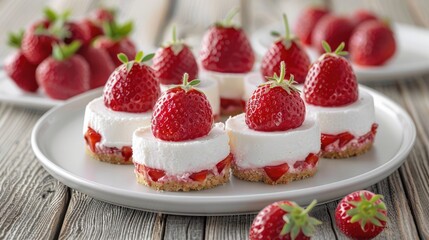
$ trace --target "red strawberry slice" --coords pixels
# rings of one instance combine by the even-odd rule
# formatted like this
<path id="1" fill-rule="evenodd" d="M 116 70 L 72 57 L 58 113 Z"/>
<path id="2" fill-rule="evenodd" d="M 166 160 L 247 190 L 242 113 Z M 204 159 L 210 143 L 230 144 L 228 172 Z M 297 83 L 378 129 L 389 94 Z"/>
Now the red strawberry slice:
<path id="1" fill-rule="evenodd" d="M 272 45 L 262 59 L 261 68 L 261 72 L 263 76 L 273 76 L 275 72 L 278 76 L 280 73 L 280 65 L 283 60 L 287 66 L 286 71 L 286 76 L 293 75 L 295 80 L 299 83 L 304 83 L 310 64 L 310 60 L 306 52 L 302 49 L 300 45 L 295 39 L 290 36 L 289 27 L 286 15 L 283 13 L 283 18 L 284 22 L 286 35 L 281 37 L 276 41 Z"/>
<path id="2" fill-rule="evenodd" d="M 152 181 L 156 182 L 160 179 L 165 176 L 165 172 L 164 170 L 154 169 L 156 168 L 151 168 L 147 166 L 143 167 Z"/>
<path id="3" fill-rule="evenodd" d="M 96 148 L 96 143 L 100 142 L 102 137 L 102 136 L 93 129 L 90 127 L 89 126 L 84 136 L 86 142 L 92 152 L 95 152 Z"/>
<path id="4" fill-rule="evenodd" d="M 290 79 L 285 81 L 285 63 L 281 62 L 280 76 L 275 75 L 271 78 L 269 78 L 270 81 L 258 87 L 253 93 L 246 104 L 245 121 L 249 128 L 259 131 L 287 131 L 285 130 L 296 128 L 302 125 L 305 115 L 305 106 L 303 101 L 300 96 L 299 91 L 294 86 L 294 78 L 291 74 Z"/>
<path id="5" fill-rule="evenodd" d="M 201 62 L 203 67 L 208 70 L 227 73 L 245 73 L 251 71 L 252 68 L 255 61 L 255 57 L 250 43 L 244 31 L 240 28 L 232 24 L 232 18 L 236 15 L 237 11 L 231 11 L 227 16 L 225 20 L 210 28 L 203 37 L 202 46 L 200 53 Z"/>
<path id="6" fill-rule="evenodd" d="M 306 157 L 305 161 L 306 163 L 314 167 L 317 163 L 319 160 L 319 156 L 317 154 L 311 153 Z"/>
<path id="7" fill-rule="evenodd" d="M 188 75 L 185 73 L 183 77 L 183 84 L 179 86 L 170 89 L 163 93 L 155 105 L 151 124 L 153 135 L 157 138 L 167 141 L 183 141 L 205 136 L 209 133 L 212 128 L 213 120 L 213 113 L 209 102 L 205 94 L 193 88 L 195 86 L 199 84 L 199 80 L 194 80 L 188 83 Z"/>
<path id="8" fill-rule="evenodd" d="M 207 170 L 202 170 L 202 171 L 195 173 L 192 174 L 188 177 L 191 179 L 195 181 L 202 182 L 206 179 L 207 175 L 210 172 Z"/>
<path id="9" fill-rule="evenodd" d="M 338 135 L 339 143 L 339 147 L 341 148 L 348 144 L 349 142 L 355 138 L 353 135 L 348 132 L 343 132 L 345 133 L 342 133 Z"/>
<path id="10" fill-rule="evenodd" d="M 127 146 L 123 146 L 121 150 L 121 153 L 124 158 L 125 161 L 127 161 L 131 159 L 132 155 L 133 152 L 131 147 Z"/>
<path id="11" fill-rule="evenodd" d="M 376 123 L 372 124 L 371 128 L 371 132 L 375 135 L 377 133 L 378 125 L 379 124 Z"/>
<path id="12" fill-rule="evenodd" d="M 226 166 L 230 165 L 231 162 L 233 157 L 232 158 L 232 154 L 228 155 L 225 159 L 218 163 L 216 165 L 218 172 L 219 173 L 221 173 Z"/>
<path id="13" fill-rule="evenodd" d="M 284 164 L 283 164 L 275 166 L 268 166 L 263 168 L 265 172 L 271 180 L 275 182 L 276 181 L 284 175 L 289 169 L 289 165 L 286 163 Z"/>
<path id="14" fill-rule="evenodd" d="M 326 134 L 322 134 L 321 137 L 321 149 L 324 150 L 325 150 L 327 146 L 333 143 L 338 140 L 337 136 L 335 135 Z"/>
<path id="15" fill-rule="evenodd" d="M 303 43 L 307 45 L 311 45 L 312 43 L 312 37 L 314 29 L 316 25 L 322 17 L 328 14 L 329 14 L 329 10 L 323 8 L 317 7 L 309 7 L 299 14 L 294 27 L 295 33 L 301 41 Z"/>

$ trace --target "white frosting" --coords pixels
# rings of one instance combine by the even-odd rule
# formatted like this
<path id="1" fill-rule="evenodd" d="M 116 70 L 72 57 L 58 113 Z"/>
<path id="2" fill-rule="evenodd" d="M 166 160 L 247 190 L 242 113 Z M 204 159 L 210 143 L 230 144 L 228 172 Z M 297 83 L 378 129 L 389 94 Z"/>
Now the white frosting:
<path id="1" fill-rule="evenodd" d="M 244 79 L 244 91 L 243 100 L 246 101 L 252 96 L 253 92 L 257 89 L 259 85 L 263 84 L 265 82 L 261 73 L 259 72 L 254 72 L 247 74 Z M 302 92 L 303 84 L 298 84 L 294 86 Z"/>
<path id="2" fill-rule="evenodd" d="M 270 132 L 255 131 L 249 128 L 245 122 L 245 115 L 241 114 L 231 118 L 226 121 L 226 129 L 230 138 L 231 153 L 233 153 L 235 162 L 239 168 L 259 168 L 267 166 L 275 166 L 281 164 L 288 163 L 291 168 L 295 162 L 305 160 L 309 153 L 318 153 L 320 150 L 320 131 L 318 123 L 312 118 L 307 118 L 300 127 L 286 131 Z"/>
<path id="3" fill-rule="evenodd" d="M 135 131 L 133 137 L 133 161 L 140 164 L 143 164 L 149 167 L 163 170 L 169 175 L 180 175 L 213 168 L 219 162 L 227 157 L 230 153 L 230 148 L 228 144 L 228 136 L 225 131 L 223 123 L 216 123 L 208 135 L 200 138 L 180 142 L 164 141 L 154 137 L 150 127 L 140 128 Z"/>
<path id="4" fill-rule="evenodd" d="M 214 79 L 218 82 L 219 88 L 219 93 L 221 98 L 232 99 L 242 99 L 244 94 L 244 78 L 247 73 L 224 73 L 205 70 L 201 70 L 201 76 L 206 76 L 209 78 Z"/>
<path id="5" fill-rule="evenodd" d="M 100 97 L 93 100 L 86 106 L 83 129 L 84 135 L 89 126 L 102 136 L 101 144 L 108 147 L 116 147 L 120 148 L 124 146 L 131 146 L 132 142 L 132 134 L 138 127 L 150 126 L 151 121 L 152 111 L 141 113 L 133 113 L 114 111 L 106 107 L 102 97 Z"/>
<path id="6" fill-rule="evenodd" d="M 348 131 L 355 136 L 361 136 L 369 132 L 373 123 L 375 123 L 375 114 L 373 97 L 369 93 L 362 89 L 359 89 L 359 99 L 355 102 L 346 106 L 334 107 L 323 107 L 312 105 L 307 103 L 306 106 L 308 115 L 317 115 L 322 134 L 337 134 Z"/>
<path id="7" fill-rule="evenodd" d="M 220 113 L 220 104 L 219 89 L 217 81 L 214 80 L 209 78 L 202 78 L 200 84 L 195 88 L 203 92 L 206 96 L 211 106 L 213 113 L 213 115 L 219 115 Z M 168 85 L 160 84 L 161 90 L 161 92 L 163 92 L 170 88 L 177 86 L 178 85 Z"/>

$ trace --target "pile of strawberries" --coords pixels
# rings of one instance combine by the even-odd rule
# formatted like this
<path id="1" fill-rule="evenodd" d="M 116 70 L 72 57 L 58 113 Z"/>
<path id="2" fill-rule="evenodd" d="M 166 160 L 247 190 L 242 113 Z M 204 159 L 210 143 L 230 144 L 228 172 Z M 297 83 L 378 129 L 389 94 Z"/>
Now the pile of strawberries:
<path id="1" fill-rule="evenodd" d="M 326 41 L 335 50 L 343 41 L 347 47 L 343 50 L 350 52 L 351 60 L 355 64 L 363 66 L 377 66 L 385 64 L 394 54 L 396 50 L 396 43 L 394 35 L 389 24 L 386 20 L 382 19 L 370 12 L 365 10 L 359 10 L 354 12 L 350 17 L 338 16 L 326 9 L 318 7 L 309 7 L 302 12 L 298 18 L 295 25 L 295 33 L 304 45 L 313 47 L 320 53 L 324 52 L 322 41 Z"/>
<path id="2" fill-rule="evenodd" d="M 132 59 L 136 53 L 135 45 L 128 37 L 134 27 L 131 21 L 119 25 L 116 19 L 114 10 L 101 8 L 96 10 L 84 19 L 74 20 L 69 19 L 70 12 L 57 13 L 47 7 L 44 11 L 44 18 L 31 24 L 27 29 L 16 34 L 10 34 L 9 44 L 19 50 L 6 58 L 4 68 L 6 72 L 19 88 L 27 92 L 35 92 L 40 88 L 48 96 L 54 99 L 66 99 L 90 89 L 103 86 L 114 69 L 122 63 L 117 58 L 117 54 L 123 53 Z"/>

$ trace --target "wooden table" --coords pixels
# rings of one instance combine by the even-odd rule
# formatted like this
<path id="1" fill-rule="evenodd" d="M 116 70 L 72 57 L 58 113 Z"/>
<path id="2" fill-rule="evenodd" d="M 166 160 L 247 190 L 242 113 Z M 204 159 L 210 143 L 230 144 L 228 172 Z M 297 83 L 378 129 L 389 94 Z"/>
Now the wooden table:
<path id="1" fill-rule="evenodd" d="M 254 215 L 208 217 L 193 217 L 169 215 L 139 211 L 113 205 L 99 201 L 63 185 L 47 173 L 38 162 L 31 149 L 30 142 L 31 129 L 44 112 L 0 103 L 0 239 L 176 239 L 180 238 L 193 239 L 246 239 Z M 370 190 L 384 195 L 389 212 L 388 228 L 377 239 L 429 239 L 429 185 L 428 181 L 429 175 L 429 75 L 425 76 L 411 76 L 387 86 L 370 86 L 391 98 L 406 109 L 414 119 L 418 132 L 416 144 L 404 165 L 386 179 L 370 187 Z M 96 7 L 96 1 L 34 1 L 0 0 L 0 29 L 11 29 L 24 25 L 39 15 L 39 9 L 45 4 L 52 4 L 58 8 L 67 6 L 82 14 Z M 428 26 L 428 17 L 422 11 L 429 12 L 427 0 L 380 0 L 378 1 L 362 1 L 367 7 L 395 18 L 399 21 Z M 317 228 L 315 239 L 344 239 L 332 221 L 337 201 L 316 207 L 312 214 L 324 222 Z M 355 6 L 357 1 L 339 1 L 329 1 L 335 9 L 348 9 Z M 127 8 L 132 11 L 132 5 L 138 1 L 127 1 Z M 162 10 L 168 2 L 161 1 L 157 7 Z M 4 56 L 4 45 L 0 52 Z M 167 22 L 159 25 L 166 26 Z"/>

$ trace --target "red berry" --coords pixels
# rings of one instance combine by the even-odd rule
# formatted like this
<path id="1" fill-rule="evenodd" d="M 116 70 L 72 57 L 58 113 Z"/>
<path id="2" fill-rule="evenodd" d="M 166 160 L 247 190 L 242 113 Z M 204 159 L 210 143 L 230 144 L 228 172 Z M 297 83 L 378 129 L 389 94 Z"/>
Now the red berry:
<path id="1" fill-rule="evenodd" d="M 206 179 L 207 175 L 210 172 L 207 170 L 202 170 L 202 171 L 194 173 L 189 176 L 189 178 L 195 181 L 202 182 Z"/>
<path id="2" fill-rule="evenodd" d="M 115 9 L 99 8 L 90 13 L 91 20 L 92 19 L 101 23 L 104 22 L 111 22 L 115 20 L 115 17 L 116 13 Z"/>
<path id="3" fill-rule="evenodd" d="M 86 29 L 85 32 L 86 30 L 89 34 L 89 37 L 90 41 L 91 41 L 97 37 L 103 35 L 103 31 L 101 27 L 100 27 L 90 20 L 88 19 L 83 19 L 78 23 L 82 28 Z"/>
<path id="4" fill-rule="evenodd" d="M 232 154 L 231 154 L 229 155 L 225 158 L 225 159 L 218 163 L 216 165 L 218 173 L 221 173 L 226 166 L 230 165 L 231 162 L 233 157 L 232 158 Z"/>
<path id="5" fill-rule="evenodd" d="M 88 45 L 91 39 L 89 29 L 75 22 L 66 22 L 64 26 L 67 30 L 69 32 L 70 36 L 65 38 L 64 42 L 68 44 L 76 40 L 81 42 L 82 45 Z"/>
<path id="6" fill-rule="evenodd" d="M 322 223 L 318 220 L 309 216 L 309 213 L 316 204 L 316 199 L 305 209 L 302 208 L 294 202 L 286 201 L 281 201 L 273 203 L 261 210 L 255 218 L 251 226 L 249 234 L 249 240 L 275 239 L 283 239 L 288 240 L 292 239 L 297 240 L 309 240 L 313 234 L 315 226 Z M 288 218 L 288 221 L 284 220 Z"/>
<path id="7" fill-rule="evenodd" d="M 157 77 L 161 84 L 180 84 L 184 73 L 188 73 L 190 79 L 194 79 L 197 78 L 198 72 L 198 66 L 195 58 L 191 50 L 186 44 L 181 42 L 176 39 L 176 32 L 174 27 L 173 29 L 173 38 L 171 42 L 165 46 L 158 49 L 153 60 L 153 68 Z"/>
<path id="8" fill-rule="evenodd" d="M 265 172 L 272 181 L 275 182 L 283 176 L 289 169 L 289 165 L 286 163 L 283 164 L 275 166 L 267 166 L 263 168 Z"/>
<path id="9" fill-rule="evenodd" d="M 396 51 L 396 43 L 395 38 L 392 31 L 389 26 L 382 22 L 374 20 L 375 21 L 368 21 L 363 23 L 357 27 L 350 40 L 350 46 L 351 60 L 355 63 L 360 65 L 369 66 L 376 66 L 384 64 L 388 60 L 393 56 Z"/>
<path id="10" fill-rule="evenodd" d="M 160 170 L 158 169 L 152 168 L 145 166 L 144 169 L 151 180 L 156 182 L 157 181 L 161 178 L 165 176 L 165 172 L 164 170 Z"/>
<path id="11" fill-rule="evenodd" d="M 314 105 L 330 107 L 333 106 L 341 106 L 355 102 L 358 98 L 358 87 L 356 77 L 350 64 L 346 59 L 340 56 L 345 54 L 342 50 L 344 46 L 344 42 L 339 46 L 334 53 L 332 53 L 328 44 L 324 41 L 324 45 L 327 53 L 323 54 L 317 61 L 312 64 L 306 79 L 304 86 L 304 94 L 306 102 Z"/>
<path id="12" fill-rule="evenodd" d="M 188 75 L 185 73 L 183 80 L 183 85 L 167 90 L 156 103 L 152 118 L 152 132 L 155 137 L 167 141 L 183 141 L 205 136 L 210 132 L 213 122 L 213 116 L 211 107 L 205 95 L 192 87 L 200 82 L 195 80 L 188 83 Z"/>
<path id="13" fill-rule="evenodd" d="M 22 40 L 22 47 L 21 45 L 22 52 L 29 61 L 34 64 L 39 64 L 45 59 L 51 55 L 52 51 L 52 45 L 58 42 L 57 38 L 51 34 L 47 31 L 48 25 L 44 22 L 40 22 L 34 25 L 27 29 Z"/>
<path id="14" fill-rule="evenodd" d="M 223 23 L 219 23 L 209 29 L 203 37 L 202 46 L 200 56 L 202 65 L 205 69 L 218 72 L 231 73 L 245 73 L 251 71 L 252 68 L 255 61 L 255 56 L 249 41 L 244 31 L 240 28 L 232 25 L 231 21 L 234 15 L 230 15 Z"/>
<path id="15" fill-rule="evenodd" d="M 303 101 L 300 96 L 299 92 L 293 85 L 294 82 L 292 74 L 289 81 L 284 81 L 285 73 L 285 65 L 282 61 L 280 76 L 274 75 L 274 77 L 270 78 L 271 81 L 258 87 L 253 93 L 246 104 L 245 117 L 245 121 L 249 128 L 259 131 L 287 131 L 285 130 L 296 128 L 302 125 L 305 115 L 305 106 Z"/>
<path id="16" fill-rule="evenodd" d="M 294 27 L 294 31 L 297 36 L 301 41 L 303 43 L 307 45 L 312 45 L 312 37 L 314 29 L 316 25 L 322 17 L 330 13 L 327 9 L 314 7 L 309 7 L 299 14 Z"/>
<path id="17" fill-rule="evenodd" d="M 128 58 L 123 54 L 119 54 L 119 58 L 124 62 L 122 65 L 115 69 L 108 79 L 103 91 L 104 102 L 107 107 L 115 111 L 132 112 L 146 112 L 152 110 L 154 105 L 160 94 L 160 86 L 151 67 L 147 66 L 142 62 L 149 60 L 153 54 L 143 58 L 143 53 L 139 52 L 135 58 L 135 61 L 128 62 Z"/>
<path id="18" fill-rule="evenodd" d="M 360 10 L 355 11 L 351 17 L 351 20 L 354 26 L 357 27 L 364 22 L 374 20 L 378 20 L 378 17 L 371 12 L 362 9 Z"/>
<path id="19" fill-rule="evenodd" d="M 274 43 L 264 56 L 261 63 L 261 71 L 263 76 L 273 76 L 275 73 L 280 74 L 280 64 L 283 60 L 286 65 L 286 75 L 294 75 L 295 79 L 298 83 L 304 83 L 310 64 L 310 60 L 307 54 L 295 40 L 290 37 L 288 24 L 285 14 L 283 17 L 286 28 L 286 36 L 282 37 Z"/>
<path id="20" fill-rule="evenodd" d="M 84 137 L 87 144 L 90 148 L 91 151 L 94 152 L 96 151 L 96 143 L 100 142 L 102 137 L 101 136 L 100 134 L 95 131 L 95 130 L 90 127 L 89 126 L 87 130 L 85 133 Z"/>
<path id="21" fill-rule="evenodd" d="M 36 78 L 39 85 L 46 95 L 55 99 L 66 99 L 86 91 L 89 90 L 90 69 L 88 64 L 85 59 L 75 53 L 80 46 L 79 42 L 75 42 L 69 45 L 55 45 L 54 47 L 58 49 L 53 51 L 53 56 L 46 59 L 36 68 Z"/>
<path id="22" fill-rule="evenodd" d="M 337 48 L 342 42 L 348 43 L 354 29 L 354 26 L 350 20 L 346 18 L 332 15 L 327 15 L 320 20 L 315 27 L 312 38 L 312 44 L 320 53 L 324 53 L 324 49 L 322 45 L 322 41 L 326 41 L 333 49 Z M 347 44 L 343 50 L 347 51 Z"/>
<path id="23" fill-rule="evenodd" d="M 387 214 L 386 207 L 383 201 L 381 200 L 382 196 L 363 190 L 361 191 L 353 192 L 342 199 L 337 206 L 335 213 L 335 218 L 336 224 L 342 233 L 348 237 L 354 239 L 371 239 L 377 236 L 385 228 L 387 221 Z"/>
<path id="24" fill-rule="evenodd" d="M 126 38 L 119 40 L 113 40 L 107 37 L 99 37 L 94 43 L 94 47 L 97 48 L 101 48 L 107 51 L 110 56 L 111 59 L 114 63 L 116 67 L 121 65 L 122 63 L 117 57 L 118 54 L 121 53 L 125 54 L 129 59 L 131 59 L 136 55 L 137 51 L 135 46 L 132 41 L 127 38 Z"/>
<path id="25" fill-rule="evenodd" d="M 38 85 L 36 80 L 35 73 L 37 66 L 29 62 L 27 58 L 23 55 L 21 51 L 19 51 L 6 58 L 4 65 L 4 70 L 20 89 L 29 92 L 36 92 L 38 88 Z"/>
<path id="26" fill-rule="evenodd" d="M 92 46 L 87 46 L 81 48 L 78 53 L 79 55 L 83 56 L 88 63 L 90 68 L 90 87 L 91 89 L 99 87 L 104 86 L 108 79 L 111 73 L 114 71 L 115 67 L 108 53 L 104 49 L 91 47 Z"/>

